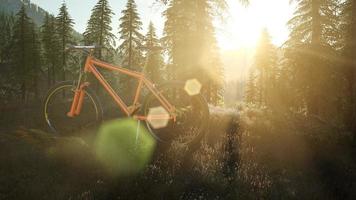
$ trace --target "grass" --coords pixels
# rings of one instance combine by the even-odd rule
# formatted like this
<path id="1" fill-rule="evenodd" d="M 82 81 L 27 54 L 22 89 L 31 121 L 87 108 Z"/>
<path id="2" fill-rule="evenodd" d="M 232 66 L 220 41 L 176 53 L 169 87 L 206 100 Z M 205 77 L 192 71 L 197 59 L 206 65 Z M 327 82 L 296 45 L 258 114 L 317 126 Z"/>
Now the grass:
<path id="1" fill-rule="evenodd" d="M 144 170 L 135 175 L 115 177 L 108 173 L 96 157 L 90 137 L 57 137 L 41 131 L 21 128 L 15 131 L 5 131 L 0 134 L 0 199 L 353 199 L 356 195 L 356 171 L 355 152 L 350 142 L 350 134 L 336 129 L 315 119 L 297 115 L 272 113 L 266 110 L 253 108 L 241 108 L 239 137 L 232 138 L 238 146 L 239 154 L 230 155 L 227 151 L 226 140 L 226 132 L 228 121 L 222 118 L 214 119 L 210 123 L 210 132 L 196 152 L 190 154 L 174 145 L 164 151 L 157 150 L 154 159 Z M 232 165 L 233 169 L 228 162 L 232 155 L 239 165 Z"/>

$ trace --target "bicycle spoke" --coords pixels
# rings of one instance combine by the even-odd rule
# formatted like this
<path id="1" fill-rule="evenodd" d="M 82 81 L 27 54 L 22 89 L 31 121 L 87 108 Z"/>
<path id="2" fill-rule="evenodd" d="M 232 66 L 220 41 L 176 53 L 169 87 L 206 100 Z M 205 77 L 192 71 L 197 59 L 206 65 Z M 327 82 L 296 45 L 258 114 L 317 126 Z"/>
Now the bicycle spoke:
<path id="1" fill-rule="evenodd" d="M 96 124 L 101 117 L 99 112 L 98 107 L 92 96 L 90 96 L 86 91 L 86 93 L 80 115 L 73 117 L 68 117 L 67 115 L 72 105 L 75 90 L 75 86 L 71 85 L 64 85 L 56 89 L 48 96 L 45 107 L 45 114 L 47 117 L 47 122 L 50 127 L 51 131 L 55 132 L 62 135 L 69 135 L 75 132 L 80 130 L 89 128 Z"/>
<path id="2" fill-rule="evenodd" d="M 203 116 L 205 115 L 201 111 L 206 109 L 204 102 L 200 101 L 201 96 L 191 96 L 187 94 L 183 87 L 167 87 L 161 91 L 162 95 L 176 108 L 177 122 L 170 121 L 166 127 L 158 129 L 154 128 L 148 124 L 147 126 L 155 137 L 162 141 L 172 140 L 176 140 L 180 143 L 186 143 L 192 141 L 200 135 L 202 131 L 202 126 L 205 121 L 207 116 Z M 148 101 L 146 108 L 147 109 L 161 106 L 160 102 L 157 99 L 153 98 Z"/>

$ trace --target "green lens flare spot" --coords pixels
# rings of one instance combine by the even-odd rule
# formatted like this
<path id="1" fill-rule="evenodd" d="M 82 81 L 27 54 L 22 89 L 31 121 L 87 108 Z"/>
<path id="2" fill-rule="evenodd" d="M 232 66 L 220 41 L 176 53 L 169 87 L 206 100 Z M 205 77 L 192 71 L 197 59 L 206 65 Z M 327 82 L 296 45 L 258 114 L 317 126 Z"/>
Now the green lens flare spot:
<path id="1" fill-rule="evenodd" d="M 136 174 L 142 171 L 150 162 L 156 145 L 156 141 L 148 131 L 135 120 L 131 119 L 120 119 L 104 123 L 99 130 L 96 140 L 96 155 L 98 159 L 108 171 L 110 173 L 114 176 L 124 176 Z"/>

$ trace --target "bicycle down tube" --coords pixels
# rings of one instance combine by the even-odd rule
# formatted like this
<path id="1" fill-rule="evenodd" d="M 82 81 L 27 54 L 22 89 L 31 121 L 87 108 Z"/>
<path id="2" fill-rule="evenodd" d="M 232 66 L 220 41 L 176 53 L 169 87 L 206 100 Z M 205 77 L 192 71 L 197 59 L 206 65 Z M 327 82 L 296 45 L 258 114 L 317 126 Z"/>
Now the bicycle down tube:
<path id="1" fill-rule="evenodd" d="M 88 73 L 92 73 L 95 77 L 114 100 L 121 109 L 127 116 L 131 116 L 133 114 L 132 112 L 122 99 L 113 89 L 98 70 L 97 67 L 99 67 L 111 71 L 116 71 L 125 74 L 138 80 L 138 86 L 136 90 L 134 99 L 132 104 L 134 107 L 138 103 L 140 94 L 143 87 L 147 87 L 150 92 L 156 97 L 164 108 L 168 111 L 170 115 L 170 119 L 175 118 L 173 115 L 175 109 L 167 99 L 154 87 L 153 83 L 146 79 L 142 73 L 131 71 L 121 67 L 112 65 L 95 59 L 91 56 L 88 56 L 85 65 L 84 72 Z M 75 115 L 79 115 L 83 103 L 85 92 L 82 91 L 88 86 L 88 83 L 83 83 L 76 89 L 75 93 L 71 108 L 67 115 L 70 117 L 74 117 Z M 135 116 L 140 120 L 147 120 L 147 116 Z M 160 117 L 156 115 L 155 119 L 159 119 Z"/>

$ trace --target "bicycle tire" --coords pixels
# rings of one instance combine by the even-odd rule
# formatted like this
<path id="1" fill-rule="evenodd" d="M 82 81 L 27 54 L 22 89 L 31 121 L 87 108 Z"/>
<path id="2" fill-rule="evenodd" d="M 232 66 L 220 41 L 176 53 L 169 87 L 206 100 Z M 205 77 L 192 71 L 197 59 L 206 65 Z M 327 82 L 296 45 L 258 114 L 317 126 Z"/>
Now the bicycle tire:
<path id="1" fill-rule="evenodd" d="M 48 92 L 45 99 L 43 107 L 43 111 L 44 117 L 50 132 L 60 135 L 69 135 L 76 131 L 85 127 L 94 127 L 100 123 L 103 119 L 103 111 L 102 106 L 96 94 L 89 88 L 84 88 L 85 96 L 82 113 L 77 117 L 71 118 L 66 115 L 70 108 L 76 85 L 76 81 L 64 81 L 66 82 L 61 82 L 52 87 Z M 95 113 L 95 117 L 88 116 Z M 88 102 L 92 104 L 91 106 L 88 106 Z"/>
<path id="2" fill-rule="evenodd" d="M 200 114 L 197 116 L 191 115 L 191 117 L 200 119 L 199 127 L 194 134 L 193 138 L 184 142 L 179 143 L 190 145 L 199 143 L 204 136 L 206 131 L 209 118 L 209 112 L 208 105 L 205 99 L 201 94 L 190 96 L 187 94 L 186 95 L 190 97 L 193 102 L 197 105 L 198 104 Z M 146 121 L 146 126 L 149 131 L 155 139 L 163 143 L 169 143 L 175 140 L 178 135 L 183 134 L 174 129 L 178 126 L 174 126 L 178 123 L 178 118 L 176 123 L 171 120 L 167 126 L 158 130 L 155 129 L 151 126 L 149 121 Z M 181 101 L 181 99 L 177 99 L 173 100 L 167 96 L 164 91 L 168 89 L 174 88 L 178 89 L 178 91 L 186 93 L 184 89 L 184 83 L 180 82 L 171 82 L 166 84 L 162 85 L 159 90 L 162 95 L 170 102 L 174 105 L 177 101 Z M 143 109 L 144 107 L 144 113 L 146 117 L 149 113 L 150 109 L 160 105 L 159 101 L 156 105 L 151 103 L 155 98 L 157 100 L 153 94 L 151 94 L 145 98 Z M 169 137 L 164 138 L 160 136 L 161 133 L 165 134 Z"/>

